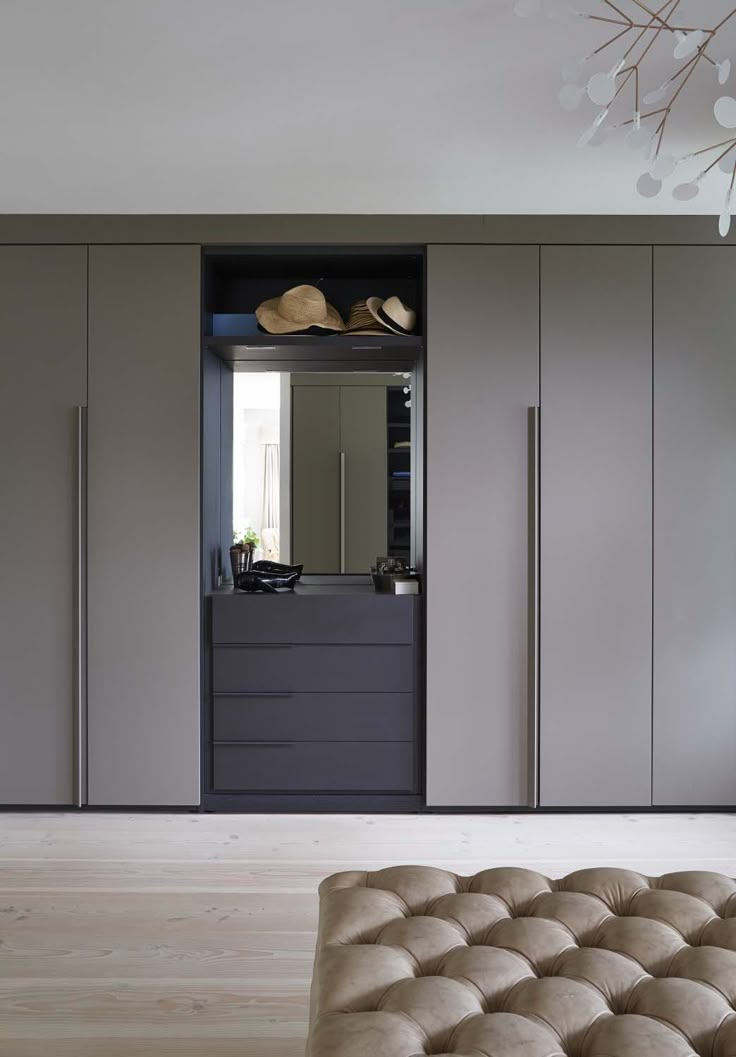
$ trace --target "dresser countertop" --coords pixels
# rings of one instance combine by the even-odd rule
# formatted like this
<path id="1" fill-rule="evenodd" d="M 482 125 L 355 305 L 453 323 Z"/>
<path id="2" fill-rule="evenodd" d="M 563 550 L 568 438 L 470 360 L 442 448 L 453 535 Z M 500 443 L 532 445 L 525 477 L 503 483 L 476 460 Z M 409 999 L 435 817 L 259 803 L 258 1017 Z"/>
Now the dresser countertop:
<path id="1" fill-rule="evenodd" d="M 338 584 L 334 583 L 312 584 L 297 583 L 293 591 L 282 590 L 277 593 L 281 596 L 348 595 L 364 595 L 371 596 L 377 594 L 372 584 Z M 263 592 L 252 593 L 234 589 L 231 585 L 226 585 L 210 593 L 209 597 L 235 596 L 240 598 L 259 597 L 265 597 Z"/>

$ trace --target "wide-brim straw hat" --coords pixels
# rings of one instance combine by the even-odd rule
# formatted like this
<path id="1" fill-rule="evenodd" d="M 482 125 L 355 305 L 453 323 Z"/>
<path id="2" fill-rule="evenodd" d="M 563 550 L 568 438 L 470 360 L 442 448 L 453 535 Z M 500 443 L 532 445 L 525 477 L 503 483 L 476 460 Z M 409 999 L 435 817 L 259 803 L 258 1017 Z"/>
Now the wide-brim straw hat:
<path id="1" fill-rule="evenodd" d="M 265 300 L 256 310 L 256 318 L 263 329 L 272 334 L 283 334 L 294 333 L 316 327 L 327 330 L 340 332 L 344 330 L 344 323 L 340 315 L 334 307 L 327 303 L 323 293 L 316 287 L 308 285 L 300 285 L 284 292 L 281 296 Z"/>
<path id="2" fill-rule="evenodd" d="M 354 335 L 384 335 L 390 332 L 382 325 L 377 325 L 375 318 L 368 309 L 366 299 L 354 303 L 350 310 L 345 332 Z"/>
<path id="3" fill-rule="evenodd" d="M 413 332 L 416 322 L 416 313 L 410 309 L 396 296 L 392 296 L 384 301 L 377 297 L 369 297 L 366 302 L 367 307 L 370 313 L 376 321 L 389 330 L 396 334 L 407 336 Z"/>

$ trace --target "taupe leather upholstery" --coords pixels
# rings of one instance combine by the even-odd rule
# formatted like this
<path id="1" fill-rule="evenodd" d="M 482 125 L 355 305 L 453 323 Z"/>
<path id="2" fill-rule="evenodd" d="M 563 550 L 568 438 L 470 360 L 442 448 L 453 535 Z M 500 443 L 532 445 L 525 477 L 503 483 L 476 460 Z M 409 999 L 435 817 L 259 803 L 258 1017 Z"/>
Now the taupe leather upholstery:
<path id="1" fill-rule="evenodd" d="M 736 882 L 716 873 L 683 872 L 652 879 L 623 869 L 588 869 L 554 881 L 529 870 L 510 868 L 489 869 L 469 878 L 426 867 L 397 867 L 373 873 L 341 873 L 325 880 L 321 887 L 320 927 L 312 993 L 312 1020 L 308 1057 L 582 1057 L 736 1057 Z"/>

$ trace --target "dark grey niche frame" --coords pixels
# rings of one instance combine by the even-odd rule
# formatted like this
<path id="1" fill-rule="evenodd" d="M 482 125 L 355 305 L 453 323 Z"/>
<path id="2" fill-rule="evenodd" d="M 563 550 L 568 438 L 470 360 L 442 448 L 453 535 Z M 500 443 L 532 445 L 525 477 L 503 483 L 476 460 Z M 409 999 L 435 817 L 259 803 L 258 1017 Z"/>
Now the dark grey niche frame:
<path id="1" fill-rule="evenodd" d="M 232 416 L 232 377 L 234 372 L 271 370 L 308 372 L 370 371 L 410 371 L 414 373 L 413 402 L 416 453 L 411 512 L 416 566 L 423 571 L 425 547 L 424 499 L 425 493 L 425 248 L 393 246 L 286 246 L 204 248 L 202 274 L 202 582 L 203 594 L 218 587 L 218 570 L 227 576 L 232 514 Z M 212 335 L 213 316 L 219 311 L 251 313 L 264 297 L 286 288 L 286 283 L 321 281 L 327 298 L 346 314 L 351 302 L 375 289 L 380 297 L 396 290 L 417 306 L 417 335 L 331 336 Z"/>
<path id="2" fill-rule="evenodd" d="M 234 246 L 203 249 L 202 276 L 202 520 L 202 809 L 213 811 L 417 811 L 424 805 L 424 678 L 422 665 L 416 672 L 416 712 L 417 795 L 396 794 L 272 793 L 218 793 L 213 789 L 210 621 L 208 596 L 218 588 L 218 573 L 229 573 L 228 551 L 232 527 L 232 401 L 234 372 L 271 370 L 308 372 L 375 371 L 413 371 L 414 437 L 416 448 L 412 516 L 416 566 L 423 571 L 425 544 L 424 500 L 425 490 L 425 247 L 379 246 Z M 417 334 L 409 336 L 274 336 L 261 333 L 212 334 L 215 313 L 252 314 L 260 301 L 301 282 L 318 284 L 346 318 L 350 303 L 370 294 L 386 297 L 396 293 L 417 310 Z M 352 575 L 309 578 L 333 584 L 337 591 L 355 579 Z M 417 656 L 423 657 L 424 609 L 420 607 Z"/>

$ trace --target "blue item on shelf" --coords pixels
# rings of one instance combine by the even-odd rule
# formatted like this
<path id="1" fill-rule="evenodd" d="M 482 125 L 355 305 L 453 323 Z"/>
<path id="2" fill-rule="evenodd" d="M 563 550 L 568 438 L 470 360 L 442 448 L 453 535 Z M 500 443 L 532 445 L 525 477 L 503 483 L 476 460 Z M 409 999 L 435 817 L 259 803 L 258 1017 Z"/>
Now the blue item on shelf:
<path id="1" fill-rule="evenodd" d="M 213 313 L 212 318 L 212 336 L 237 336 L 260 335 L 264 332 L 259 328 L 255 314 L 229 313 Z"/>

